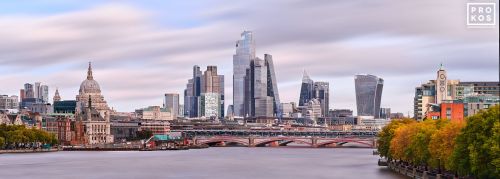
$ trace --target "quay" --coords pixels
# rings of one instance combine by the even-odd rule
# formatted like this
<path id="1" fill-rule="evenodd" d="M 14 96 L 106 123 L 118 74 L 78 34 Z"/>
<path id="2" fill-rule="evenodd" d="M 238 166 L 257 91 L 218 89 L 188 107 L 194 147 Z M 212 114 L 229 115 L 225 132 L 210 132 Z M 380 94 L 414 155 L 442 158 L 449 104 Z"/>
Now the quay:
<path id="1" fill-rule="evenodd" d="M 57 148 L 50 148 L 48 149 L 24 149 L 8 150 L 0 150 L 0 154 L 11 153 L 31 153 L 48 152 L 56 152 L 61 150 Z"/>

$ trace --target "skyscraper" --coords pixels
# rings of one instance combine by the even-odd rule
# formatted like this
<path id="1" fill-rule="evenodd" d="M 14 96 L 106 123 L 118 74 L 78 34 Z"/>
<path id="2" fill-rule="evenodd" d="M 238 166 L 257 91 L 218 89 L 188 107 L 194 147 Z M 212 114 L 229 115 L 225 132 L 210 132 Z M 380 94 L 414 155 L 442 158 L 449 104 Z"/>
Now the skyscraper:
<path id="1" fill-rule="evenodd" d="M 314 82 L 313 93 L 313 98 L 315 98 L 319 100 L 321 107 L 321 115 L 322 117 L 326 117 L 328 115 L 329 107 L 329 83 L 327 82 Z"/>
<path id="2" fill-rule="evenodd" d="M 39 88 L 38 92 L 39 90 L 38 98 L 42 100 L 44 104 L 49 102 L 49 87 L 46 85 L 40 85 Z"/>
<path id="3" fill-rule="evenodd" d="M 223 117 L 224 106 L 223 99 L 224 94 L 223 93 L 224 76 L 217 74 L 217 66 L 207 66 L 207 70 L 204 73 L 202 79 L 202 91 L 201 98 L 202 96 L 201 109 L 201 116 L 212 118 L 222 119 Z"/>
<path id="4" fill-rule="evenodd" d="M 299 102 L 299 106 L 305 106 L 313 97 L 313 92 L 314 82 L 310 78 L 306 72 L 307 71 L 304 71 L 303 76 L 301 88 Z"/>
<path id="5" fill-rule="evenodd" d="M 27 83 L 24 84 L 24 89 L 25 95 L 23 99 L 26 98 L 35 98 L 35 95 L 34 88 L 33 84 Z"/>
<path id="6" fill-rule="evenodd" d="M 241 39 L 236 42 L 236 54 L 233 55 L 233 111 L 235 116 L 244 116 L 245 94 L 245 76 L 251 60 L 255 59 L 255 42 L 253 38 L 253 33 L 250 31 L 244 31 L 241 35 Z"/>
<path id="7" fill-rule="evenodd" d="M 274 103 L 273 107 L 273 111 L 276 116 L 281 117 L 282 113 L 281 105 L 277 83 L 272 56 L 268 54 L 265 54 L 264 56 L 266 67 L 267 65 L 267 96 L 269 96 L 273 97 L 273 103 Z"/>
<path id="8" fill-rule="evenodd" d="M 376 118 L 380 118 L 380 107 L 381 99 L 383 84 L 383 79 L 373 75 L 356 75 L 355 78 L 356 101 L 357 105 L 357 110 L 358 116 L 373 116 Z"/>
<path id="9" fill-rule="evenodd" d="M 184 92 L 184 116 L 193 118 L 198 117 L 207 117 L 220 119 L 224 117 L 224 76 L 217 74 L 217 66 L 207 66 L 207 69 L 203 74 L 199 66 L 195 65 L 193 68 L 193 78 L 188 80 L 188 83 Z"/>
<path id="10" fill-rule="evenodd" d="M 259 59 L 261 58 L 256 58 L 250 62 L 250 67 L 247 71 L 245 78 L 245 116 L 254 117 L 269 117 L 276 116 L 280 115 L 280 107 L 279 96 L 272 58 L 272 55 L 265 54 L 265 60 Z"/>
<path id="11" fill-rule="evenodd" d="M 202 87 L 202 73 L 199 66 L 195 65 L 193 68 L 193 78 L 192 78 L 188 80 L 188 84 L 186 85 L 186 89 L 184 93 L 184 112 L 186 117 L 199 117 L 200 105 L 200 99 Z"/>
<path id="12" fill-rule="evenodd" d="M 164 96 L 164 108 L 165 108 L 170 111 L 175 119 L 178 115 L 179 117 L 179 94 L 175 93 L 166 93 Z"/>

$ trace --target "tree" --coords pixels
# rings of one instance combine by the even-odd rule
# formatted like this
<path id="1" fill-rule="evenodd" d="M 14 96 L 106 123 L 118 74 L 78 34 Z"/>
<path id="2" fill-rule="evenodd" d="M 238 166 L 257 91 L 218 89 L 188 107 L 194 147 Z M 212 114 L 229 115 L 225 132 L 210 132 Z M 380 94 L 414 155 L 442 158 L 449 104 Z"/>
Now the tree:
<path id="1" fill-rule="evenodd" d="M 4 137 L 0 137 L 0 149 L 3 149 L 5 146 L 5 138 Z"/>
<path id="2" fill-rule="evenodd" d="M 500 178 L 500 105 L 496 105 L 487 110 L 482 111 L 475 115 L 467 118 L 467 123 L 465 127 L 458 136 L 456 140 L 456 146 L 451 157 L 449 164 L 452 169 L 462 175 L 473 175 L 480 178 Z"/>
<path id="3" fill-rule="evenodd" d="M 431 140 L 429 144 L 429 149 L 431 156 L 431 162 L 430 160 L 431 165 L 437 168 L 442 166 L 443 163 L 446 170 L 452 170 L 450 161 L 451 155 L 455 147 L 456 143 L 456 139 L 464 125 L 464 122 L 448 122 L 450 123 L 443 124 L 442 128 L 432 135 Z"/>
<path id="4" fill-rule="evenodd" d="M 390 152 L 392 156 L 393 157 L 400 160 L 412 162 L 414 158 L 414 155 L 412 150 L 410 150 L 410 146 L 413 135 L 417 132 L 416 123 L 411 123 L 409 124 L 403 125 L 399 127 L 395 130 L 394 136 L 390 143 Z"/>
<path id="5" fill-rule="evenodd" d="M 379 132 L 378 137 L 377 144 L 378 142 L 377 149 L 378 151 L 380 156 L 388 158 L 389 160 L 393 159 L 393 157 L 390 151 L 390 143 L 394 136 L 395 130 L 402 125 L 412 123 L 416 121 L 412 119 L 403 119 L 401 120 L 393 120 Z"/>
<path id="6" fill-rule="evenodd" d="M 437 131 L 436 124 L 436 120 L 426 120 L 426 121 L 410 125 L 410 127 L 413 127 L 412 132 L 409 142 L 410 143 L 408 147 L 407 152 L 412 154 L 411 158 L 413 163 L 421 165 L 428 166 L 431 155 L 428 147 L 431 140 L 431 136 Z"/>

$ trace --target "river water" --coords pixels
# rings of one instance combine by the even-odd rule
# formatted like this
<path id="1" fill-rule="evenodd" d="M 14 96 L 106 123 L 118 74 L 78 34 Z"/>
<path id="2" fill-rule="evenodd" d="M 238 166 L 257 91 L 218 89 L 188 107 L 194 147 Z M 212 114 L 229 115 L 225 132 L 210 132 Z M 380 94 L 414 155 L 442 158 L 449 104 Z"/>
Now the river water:
<path id="1" fill-rule="evenodd" d="M 350 178 L 357 179 L 367 179 L 378 178 L 382 179 L 405 178 L 401 175 L 393 173 L 385 167 L 377 167 L 378 156 L 372 156 L 372 149 L 348 148 L 329 148 L 325 149 L 311 148 L 268 148 L 221 147 L 215 148 L 179 151 L 131 151 L 109 152 L 76 151 L 43 153 L 17 154 L 0 154 L 0 178 L 11 179 L 46 179 L 69 178 L 73 179 L 86 178 L 186 178 L 198 178 L 205 179 L 209 178 L 226 179 L 240 178 L 263 179 L 273 179 L 280 178 L 291 179 L 295 178 L 308 179 L 320 178 L 329 179 L 333 178 L 346 179 Z"/>

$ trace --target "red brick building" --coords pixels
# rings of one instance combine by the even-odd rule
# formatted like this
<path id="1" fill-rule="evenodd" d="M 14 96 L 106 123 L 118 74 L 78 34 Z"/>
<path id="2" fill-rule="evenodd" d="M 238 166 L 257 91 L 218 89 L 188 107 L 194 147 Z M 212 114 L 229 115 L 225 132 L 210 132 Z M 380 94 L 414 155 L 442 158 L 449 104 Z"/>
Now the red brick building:
<path id="1" fill-rule="evenodd" d="M 428 119 L 435 119 L 433 120 L 440 119 L 448 119 L 452 121 L 458 121 L 463 122 L 464 120 L 464 104 L 462 103 L 441 103 L 439 111 L 428 111 L 426 115 L 427 120 Z"/>

